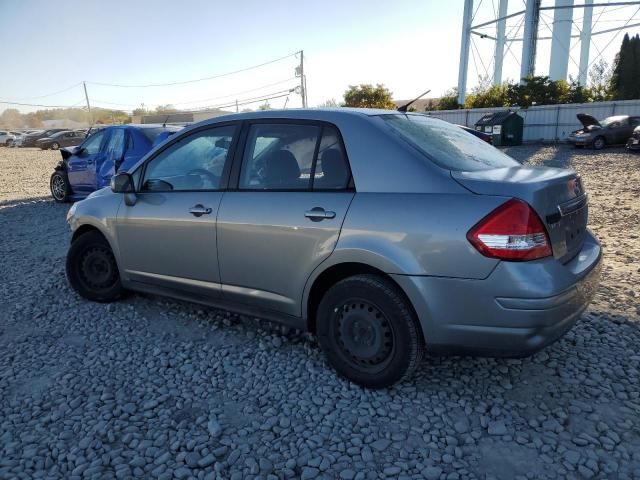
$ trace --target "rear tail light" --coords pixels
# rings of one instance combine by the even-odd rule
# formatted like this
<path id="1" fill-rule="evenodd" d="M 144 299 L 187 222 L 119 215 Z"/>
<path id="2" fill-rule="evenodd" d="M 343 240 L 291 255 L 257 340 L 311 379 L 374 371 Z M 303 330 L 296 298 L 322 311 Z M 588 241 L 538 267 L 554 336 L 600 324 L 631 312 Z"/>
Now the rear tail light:
<path id="1" fill-rule="evenodd" d="M 482 254 L 487 257 L 511 261 L 526 261 L 546 257 L 552 254 L 550 243 L 546 229 L 540 218 L 528 203 L 518 199 L 511 199 L 494 210 L 474 226 L 467 234 L 467 238 L 474 247 Z"/>

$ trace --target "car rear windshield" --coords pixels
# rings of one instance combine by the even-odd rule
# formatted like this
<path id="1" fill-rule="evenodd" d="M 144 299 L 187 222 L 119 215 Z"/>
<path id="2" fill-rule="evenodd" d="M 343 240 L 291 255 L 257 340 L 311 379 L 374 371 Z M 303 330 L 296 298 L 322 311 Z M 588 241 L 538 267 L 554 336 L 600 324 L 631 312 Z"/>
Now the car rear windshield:
<path id="1" fill-rule="evenodd" d="M 165 133 L 163 140 L 177 132 L 181 128 L 167 127 L 160 127 L 156 128 L 146 128 L 140 129 L 145 136 L 150 140 L 153 145 L 156 139 L 160 134 Z"/>
<path id="2" fill-rule="evenodd" d="M 519 163 L 486 142 L 465 131 L 459 127 L 441 120 L 418 114 L 391 114 L 380 116 L 398 136 L 415 147 L 440 167 L 455 171 L 473 171 L 497 168 L 519 166 Z"/>

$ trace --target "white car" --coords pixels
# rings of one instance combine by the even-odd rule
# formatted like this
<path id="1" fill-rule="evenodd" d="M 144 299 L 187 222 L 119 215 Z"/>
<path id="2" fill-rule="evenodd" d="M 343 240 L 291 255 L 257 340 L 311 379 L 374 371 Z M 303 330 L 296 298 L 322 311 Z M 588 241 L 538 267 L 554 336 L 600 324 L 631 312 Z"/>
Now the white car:
<path id="1" fill-rule="evenodd" d="M 15 140 L 15 132 L 8 131 L 4 130 L 0 130 L 0 145 L 5 146 L 10 146 Z"/>
<path id="2" fill-rule="evenodd" d="M 6 146 L 17 147 L 21 147 L 24 138 L 25 132 L 12 132 L 14 136 L 14 139 Z"/>

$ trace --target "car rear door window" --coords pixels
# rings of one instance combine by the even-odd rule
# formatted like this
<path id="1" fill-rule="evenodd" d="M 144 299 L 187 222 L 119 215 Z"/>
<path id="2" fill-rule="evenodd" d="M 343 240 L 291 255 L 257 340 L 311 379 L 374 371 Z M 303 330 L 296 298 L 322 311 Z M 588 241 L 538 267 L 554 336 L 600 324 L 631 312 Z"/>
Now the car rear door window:
<path id="1" fill-rule="evenodd" d="M 321 127 L 317 125 L 287 124 L 265 124 L 259 123 L 250 127 L 244 152 L 239 185 L 239 189 L 256 190 L 310 190 L 313 163 L 321 132 Z"/>
<path id="2" fill-rule="evenodd" d="M 313 190 L 341 190 L 348 187 L 350 176 L 350 172 L 347 159 L 339 133 L 335 127 L 323 126 L 322 138 L 318 152 L 314 173 Z"/>
<path id="3" fill-rule="evenodd" d="M 125 131 L 121 128 L 117 128 L 112 131 L 110 137 L 105 148 L 105 152 L 108 158 L 117 159 L 121 158 L 124 152 L 125 135 Z"/>
<path id="4" fill-rule="evenodd" d="M 161 152 L 147 163 L 142 186 L 142 191 L 187 191 L 216 190 L 220 188 L 221 179 L 236 128 L 233 124 L 199 131 L 180 139 Z"/>

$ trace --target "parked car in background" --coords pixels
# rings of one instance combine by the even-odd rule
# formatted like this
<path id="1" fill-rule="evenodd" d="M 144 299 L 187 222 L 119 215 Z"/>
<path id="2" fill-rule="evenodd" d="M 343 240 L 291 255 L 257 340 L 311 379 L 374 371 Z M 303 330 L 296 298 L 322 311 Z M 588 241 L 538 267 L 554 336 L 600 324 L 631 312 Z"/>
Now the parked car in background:
<path id="1" fill-rule="evenodd" d="M 13 132 L 14 139 L 6 146 L 15 147 L 20 147 L 22 143 L 25 133 L 23 132 Z"/>
<path id="2" fill-rule="evenodd" d="M 10 146 L 11 144 L 15 139 L 15 132 L 13 132 L 6 130 L 0 130 L 0 146 Z"/>
<path id="3" fill-rule="evenodd" d="M 75 146 L 81 143 L 86 137 L 86 133 L 77 131 L 62 131 L 53 134 L 49 137 L 42 138 L 36 141 L 36 146 L 44 150 L 48 149 L 57 150 L 62 147 L 66 147 Z"/>
<path id="4" fill-rule="evenodd" d="M 462 125 L 458 125 L 458 127 L 471 134 L 490 144 L 493 144 L 493 136 L 490 134 L 468 127 Z"/>
<path id="5" fill-rule="evenodd" d="M 628 140 L 626 145 L 627 149 L 636 151 L 640 150 L 640 126 L 637 126 L 634 130 L 631 137 Z"/>
<path id="6" fill-rule="evenodd" d="M 601 246 L 587 228 L 588 203 L 580 178 L 573 170 L 524 166 L 485 142 L 444 121 L 419 114 L 347 108 L 334 110 L 305 109 L 240 113 L 199 122 L 168 139 L 127 171 L 112 177 L 111 189 L 102 189 L 70 207 L 67 218 L 73 233 L 66 266 L 70 285 L 85 298 L 102 303 L 118 299 L 126 289 L 163 294 L 279 321 L 314 332 L 331 365 L 347 379 L 368 387 L 386 387 L 404 379 L 419 366 L 423 351 L 460 351 L 511 356 L 529 355 L 561 337 L 573 326 L 594 295 L 601 264 Z"/>
<path id="7" fill-rule="evenodd" d="M 56 167 L 50 179 L 50 188 L 53 198 L 59 202 L 76 201 L 86 197 L 90 193 L 109 185 L 111 178 L 116 172 L 125 171 L 137 162 L 156 145 L 164 141 L 167 137 L 180 129 L 179 127 L 165 127 L 158 125 L 124 125 L 104 128 L 89 136 L 77 147 L 61 149 L 62 160 Z"/>
<path id="8" fill-rule="evenodd" d="M 54 134 L 63 131 L 67 131 L 70 129 L 58 128 L 49 129 L 38 131 L 25 135 L 22 142 L 22 147 L 36 147 L 37 145 L 36 143 L 38 139 L 49 137 Z"/>
<path id="9" fill-rule="evenodd" d="M 640 116 L 635 116 L 621 115 L 609 117 L 599 121 L 592 116 L 584 113 L 580 113 L 576 116 L 583 125 L 582 129 L 573 132 L 568 136 L 568 141 L 577 147 L 590 146 L 595 149 L 600 149 L 608 145 L 625 144 L 631 135 L 636 126 L 640 125 Z"/>

